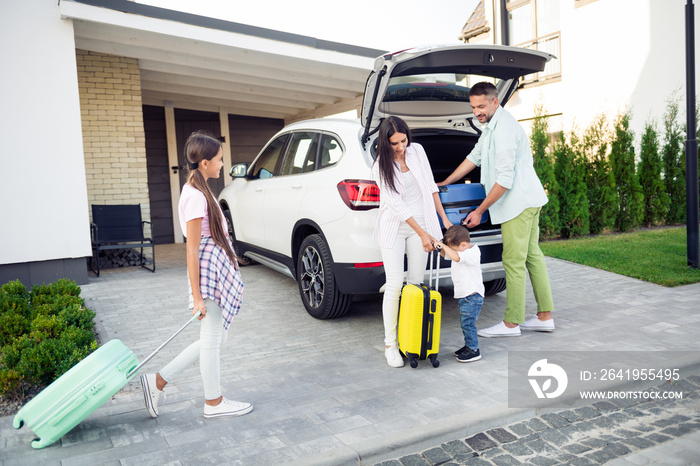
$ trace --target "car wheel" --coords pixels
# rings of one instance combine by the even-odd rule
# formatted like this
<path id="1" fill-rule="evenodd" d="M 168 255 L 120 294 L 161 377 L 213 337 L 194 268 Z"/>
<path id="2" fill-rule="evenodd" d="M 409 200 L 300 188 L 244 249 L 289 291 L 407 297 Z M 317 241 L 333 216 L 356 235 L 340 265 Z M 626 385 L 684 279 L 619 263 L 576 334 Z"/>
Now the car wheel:
<path id="1" fill-rule="evenodd" d="M 332 268 L 332 261 L 328 247 L 323 238 L 316 233 L 305 238 L 300 247 L 297 263 L 297 280 L 302 301 L 308 313 L 315 318 L 322 319 L 336 318 L 346 314 L 350 306 L 352 296 L 342 293 L 338 290 Z"/>
<path id="2" fill-rule="evenodd" d="M 485 295 L 489 296 L 495 294 L 502 292 L 506 289 L 506 282 L 505 278 L 498 278 L 500 279 L 495 279 L 484 283 L 485 289 Z"/>
<path id="3" fill-rule="evenodd" d="M 244 256 L 240 254 L 238 249 L 236 245 L 233 227 L 232 219 L 230 211 L 226 208 L 222 208 L 225 217 L 229 236 L 231 238 L 234 249 L 238 262 L 240 266 L 246 266 L 252 264 L 253 260 Z"/>

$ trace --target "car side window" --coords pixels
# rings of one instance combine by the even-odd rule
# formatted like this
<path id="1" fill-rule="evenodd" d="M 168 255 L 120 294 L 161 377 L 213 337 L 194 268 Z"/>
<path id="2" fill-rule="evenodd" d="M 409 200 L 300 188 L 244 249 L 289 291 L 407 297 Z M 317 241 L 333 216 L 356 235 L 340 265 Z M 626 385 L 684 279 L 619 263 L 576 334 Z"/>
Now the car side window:
<path id="1" fill-rule="evenodd" d="M 313 170 L 318 149 L 319 134 L 312 132 L 298 132 L 292 134 L 288 147 L 279 171 L 279 176 L 305 173 Z"/>
<path id="2" fill-rule="evenodd" d="M 339 141 L 333 135 L 324 134 L 322 137 L 320 151 L 319 168 L 323 168 L 331 166 L 337 163 L 340 159 L 343 153 L 343 149 Z"/>
<path id="3" fill-rule="evenodd" d="M 285 144 L 289 136 L 288 133 L 276 139 L 268 145 L 260 156 L 255 162 L 251 171 L 250 171 L 252 179 L 262 179 L 274 177 L 275 170 Z"/>

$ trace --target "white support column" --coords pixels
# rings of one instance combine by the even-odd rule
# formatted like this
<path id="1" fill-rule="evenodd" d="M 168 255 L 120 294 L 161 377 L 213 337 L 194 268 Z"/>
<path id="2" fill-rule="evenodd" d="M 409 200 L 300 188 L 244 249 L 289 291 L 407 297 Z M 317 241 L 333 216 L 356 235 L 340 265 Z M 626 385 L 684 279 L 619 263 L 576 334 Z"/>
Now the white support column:
<path id="1" fill-rule="evenodd" d="M 232 167 L 232 160 L 231 143 L 232 143 L 230 135 L 228 113 L 221 109 L 219 113 L 220 119 L 221 136 L 225 138 L 226 143 L 222 145 L 223 153 L 223 159 L 224 165 L 223 169 L 224 185 L 226 186 L 231 180 L 229 174 Z"/>
<path id="2" fill-rule="evenodd" d="M 174 108 L 171 102 L 165 101 L 165 114 L 168 162 L 169 167 L 179 166 L 177 149 L 176 130 L 175 123 Z M 179 222 L 178 206 L 180 191 L 180 184 L 178 170 L 173 170 L 169 168 L 170 176 L 169 175 L 170 185 L 174 235 L 174 243 L 183 243 L 184 239 Z"/>

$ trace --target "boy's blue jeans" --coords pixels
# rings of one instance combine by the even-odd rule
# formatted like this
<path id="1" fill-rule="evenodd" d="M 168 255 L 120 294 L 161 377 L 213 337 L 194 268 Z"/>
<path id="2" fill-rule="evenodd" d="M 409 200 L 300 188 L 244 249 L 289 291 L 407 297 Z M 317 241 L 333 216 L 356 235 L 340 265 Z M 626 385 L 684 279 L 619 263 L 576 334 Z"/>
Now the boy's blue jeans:
<path id="1" fill-rule="evenodd" d="M 484 297 L 476 293 L 463 298 L 459 298 L 458 303 L 460 314 L 461 327 L 463 332 L 466 346 L 474 351 L 478 350 L 478 342 L 477 329 L 475 324 L 477 320 L 484 302 Z"/>

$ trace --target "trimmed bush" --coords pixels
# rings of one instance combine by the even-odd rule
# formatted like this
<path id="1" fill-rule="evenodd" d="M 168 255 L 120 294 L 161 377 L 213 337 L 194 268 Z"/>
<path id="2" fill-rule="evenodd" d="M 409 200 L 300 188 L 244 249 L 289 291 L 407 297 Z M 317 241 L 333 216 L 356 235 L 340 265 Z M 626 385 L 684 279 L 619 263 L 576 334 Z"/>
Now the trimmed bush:
<path id="1" fill-rule="evenodd" d="M 643 222 L 648 227 L 656 224 L 662 222 L 666 215 L 669 204 L 669 199 L 665 191 L 664 182 L 661 177 L 662 173 L 662 160 L 659 153 L 659 144 L 658 135 L 654 123 L 650 122 L 645 125 L 645 130 L 642 136 L 640 155 L 640 161 L 638 169 L 639 173 L 639 180 L 644 198 L 643 211 Z"/>
<path id="2" fill-rule="evenodd" d="M 610 156 L 619 200 L 619 207 L 614 226 L 620 231 L 630 231 L 640 226 L 642 219 L 643 193 L 636 174 L 635 153 L 633 143 L 635 134 L 629 129 L 630 113 L 622 113 L 616 118 Z"/>
<path id="3" fill-rule="evenodd" d="M 532 126 L 531 132 L 530 141 L 534 162 L 534 168 L 543 185 L 548 197 L 548 202 L 541 208 L 539 224 L 541 237 L 545 238 L 558 236 L 560 231 L 559 220 L 559 188 L 554 171 L 554 164 L 549 146 L 550 140 L 547 117 L 544 116 L 544 110 L 542 106 L 537 106 L 535 110 L 535 119 Z"/>
<path id="4" fill-rule="evenodd" d="M 88 355 L 98 347 L 93 330 L 94 312 L 84 307 L 84 301 L 80 296 L 80 288 L 72 281 L 62 279 L 50 285 L 33 286 L 29 293 L 19 280 L 8 283 L 0 287 L 0 395 L 11 398 L 22 398 L 31 387 L 48 385 Z"/>

